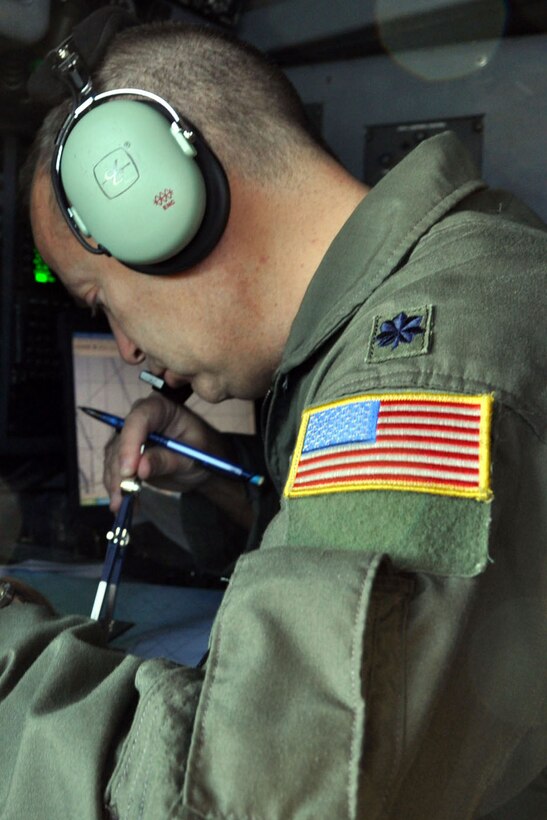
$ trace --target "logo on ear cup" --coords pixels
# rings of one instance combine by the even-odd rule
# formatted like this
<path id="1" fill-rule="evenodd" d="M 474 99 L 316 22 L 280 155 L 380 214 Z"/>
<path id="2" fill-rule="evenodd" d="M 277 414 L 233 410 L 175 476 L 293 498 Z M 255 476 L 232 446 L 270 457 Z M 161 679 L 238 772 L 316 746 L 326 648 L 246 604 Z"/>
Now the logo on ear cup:
<path id="1" fill-rule="evenodd" d="M 165 189 L 157 194 L 154 198 L 154 205 L 160 205 L 165 210 L 175 205 L 174 195 L 172 189 L 165 188 Z"/>
<path id="2" fill-rule="evenodd" d="M 94 175 L 98 185 L 105 196 L 112 199 L 127 191 L 139 178 L 139 173 L 136 165 L 132 158 L 124 149 L 120 147 L 111 152 L 101 159 L 94 167 Z"/>

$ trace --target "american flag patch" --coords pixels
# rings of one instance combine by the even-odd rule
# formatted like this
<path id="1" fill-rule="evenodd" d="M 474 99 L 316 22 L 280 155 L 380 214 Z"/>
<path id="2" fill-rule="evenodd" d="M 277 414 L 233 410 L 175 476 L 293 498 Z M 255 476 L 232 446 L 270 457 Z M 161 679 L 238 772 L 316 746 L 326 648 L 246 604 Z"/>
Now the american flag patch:
<path id="1" fill-rule="evenodd" d="M 490 429 L 493 398 L 490 394 L 476 395 L 425 393 L 387 393 L 375 395 L 368 394 L 305 410 L 284 494 L 289 497 L 359 490 L 397 490 L 423 492 L 488 500 L 492 495 L 490 484 Z"/>

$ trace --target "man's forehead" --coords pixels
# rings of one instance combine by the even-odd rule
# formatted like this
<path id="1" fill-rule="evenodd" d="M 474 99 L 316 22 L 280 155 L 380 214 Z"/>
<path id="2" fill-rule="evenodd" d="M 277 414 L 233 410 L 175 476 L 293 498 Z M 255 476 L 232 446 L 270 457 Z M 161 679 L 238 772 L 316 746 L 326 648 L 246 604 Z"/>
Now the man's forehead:
<path id="1" fill-rule="evenodd" d="M 48 238 L 62 239 L 66 240 L 70 236 L 70 231 L 64 220 L 57 204 L 50 179 L 48 173 L 37 171 L 32 183 L 30 202 L 30 215 L 33 232 L 37 241 L 41 240 L 47 243 Z"/>
<path id="2" fill-rule="evenodd" d="M 38 172 L 33 181 L 31 192 L 31 202 L 30 213 L 32 228 L 36 245 L 45 262 L 60 276 L 67 288 L 74 296 L 78 296 L 84 269 L 89 267 L 82 258 L 86 253 L 72 235 L 61 214 L 57 204 L 49 177 L 46 173 Z"/>

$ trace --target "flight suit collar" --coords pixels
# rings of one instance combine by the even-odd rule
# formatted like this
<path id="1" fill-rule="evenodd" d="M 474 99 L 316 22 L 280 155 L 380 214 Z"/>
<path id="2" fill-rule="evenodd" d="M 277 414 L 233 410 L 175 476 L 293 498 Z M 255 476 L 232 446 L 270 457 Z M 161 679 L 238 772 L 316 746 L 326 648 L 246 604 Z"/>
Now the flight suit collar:
<path id="1" fill-rule="evenodd" d="M 451 132 L 445 132 L 422 143 L 381 180 L 361 202 L 332 242 L 309 286 L 293 325 L 278 373 L 284 375 L 304 361 L 333 333 L 337 331 L 373 291 L 401 265 L 419 239 L 443 216 L 470 193 L 486 187 L 469 155 L 457 138 Z"/>

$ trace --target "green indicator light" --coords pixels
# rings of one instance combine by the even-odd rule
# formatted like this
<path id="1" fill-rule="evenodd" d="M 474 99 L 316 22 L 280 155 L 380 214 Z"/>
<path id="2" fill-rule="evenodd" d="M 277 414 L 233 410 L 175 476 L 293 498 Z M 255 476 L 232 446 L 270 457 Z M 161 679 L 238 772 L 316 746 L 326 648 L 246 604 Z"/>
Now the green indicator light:
<path id="1" fill-rule="evenodd" d="M 37 249 L 34 249 L 33 260 L 33 267 L 34 281 L 39 284 L 52 283 L 56 282 L 57 280 L 55 276 L 42 258 Z"/>

